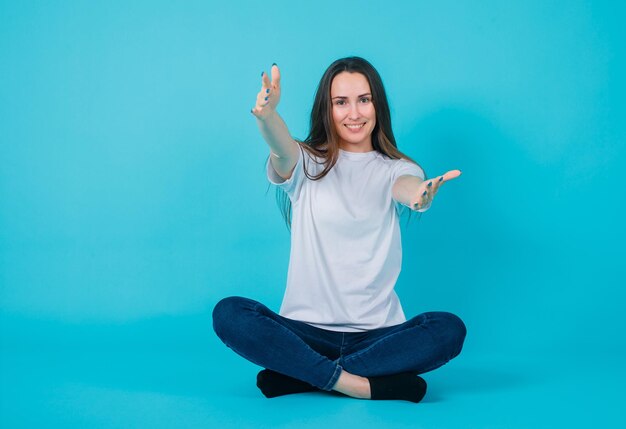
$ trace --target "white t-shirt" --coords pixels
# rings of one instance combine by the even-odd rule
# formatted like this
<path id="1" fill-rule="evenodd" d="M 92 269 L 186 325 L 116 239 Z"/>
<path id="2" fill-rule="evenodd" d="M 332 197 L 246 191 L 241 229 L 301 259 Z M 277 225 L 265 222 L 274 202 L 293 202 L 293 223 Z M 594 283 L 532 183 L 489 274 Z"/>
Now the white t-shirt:
<path id="1" fill-rule="evenodd" d="M 424 179 L 424 173 L 419 166 L 406 160 L 394 160 L 376 151 L 358 153 L 341 150 L 337 162 L 324 178 L 314 181 L 305 176 L 303 165 L 305 159 L 308 174 L 313 177 L 323 170 L 323 164 L 316 164 L 308 153 L 300 148 L 298 161 L 290 178 L 286 181 L 277 174 L 268 158 L 266 167 L 268 180 L 286 191 L 292 204 L 291 247 L 286 289 L 279 315 L 318 327 L 332 331 L 357 332 L 396 325 L 407 321 L 394 288 L 401 269 L 402 253 L 399 219 L 392 196 L 392 186 L 400 175 L 413 175 Z"/>

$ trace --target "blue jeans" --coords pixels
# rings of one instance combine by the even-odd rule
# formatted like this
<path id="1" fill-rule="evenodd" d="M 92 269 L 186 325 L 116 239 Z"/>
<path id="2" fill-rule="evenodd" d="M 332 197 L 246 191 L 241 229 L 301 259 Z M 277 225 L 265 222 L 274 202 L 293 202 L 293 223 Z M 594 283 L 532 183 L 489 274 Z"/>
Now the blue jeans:
<path id="1" fill-rule="evenodd" d="M 460 353 L 466 334 L 466 327 L 460 318 L 448 312 L 425 312 L 399 325 L 361 332 L 338 332 L 321 329 L 300 321 L 289 319 L 277 314 L 259 302 L 244 297 L 227 297 L 218 302 L 213 311 L 213 327 L 217 335 L 227 346 L 246 359 L 263 367 L 306 382 L 323 390 L 332 390 L 342 370 L 364 377 L 386 375 L 412 371 L 418 373 L 424 373 L 440 367 Z"/>

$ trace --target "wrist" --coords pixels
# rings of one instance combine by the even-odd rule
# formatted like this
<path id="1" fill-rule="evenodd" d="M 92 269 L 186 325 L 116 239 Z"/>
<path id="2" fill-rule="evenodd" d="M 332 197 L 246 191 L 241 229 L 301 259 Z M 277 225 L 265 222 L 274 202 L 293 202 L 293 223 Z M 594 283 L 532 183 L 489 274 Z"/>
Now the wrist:
<path id="1" fill-rule="evenodd" d="M 278 114 L 277 113 L 275 109 L 269 109 L 265 106 L 261 112 L 260 111 L 261 114 L 255 117 L 259 120 L 259 121 L 264 123 L 271 122 L 276 118 Z"/>

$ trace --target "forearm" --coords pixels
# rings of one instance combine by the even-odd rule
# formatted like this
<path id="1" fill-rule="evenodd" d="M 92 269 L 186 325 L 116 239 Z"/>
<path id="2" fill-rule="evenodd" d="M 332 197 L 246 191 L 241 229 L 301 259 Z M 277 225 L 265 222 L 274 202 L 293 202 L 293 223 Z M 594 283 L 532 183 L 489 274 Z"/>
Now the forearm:
<path id="1" fill-rule="evenodd" d="M 407 175 L 403 175 L 398 178 L 393 186 L 392 193 L 394 200 L 414 210 L 416 209 L 414 205 L 418 200 L 420 186 L 424 182 L 420 177 Z M 419 211 L 425 211 L 429 207 L 420 207 Z"/>
<path id="2" fill-rule="evenodd" d="M 297 144 L 291 136 L 285 123 L 277 112 L 274 111 L 262 119 L 257 117 L 257 123 L 262 136 L 270 148 L 273 157 L 280 159 L 292 159 L 297 158 Z"/>

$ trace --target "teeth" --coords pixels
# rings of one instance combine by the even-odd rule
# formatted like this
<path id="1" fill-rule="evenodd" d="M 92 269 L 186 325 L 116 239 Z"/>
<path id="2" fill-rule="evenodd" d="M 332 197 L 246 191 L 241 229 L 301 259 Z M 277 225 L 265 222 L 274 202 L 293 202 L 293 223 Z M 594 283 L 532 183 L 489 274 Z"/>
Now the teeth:
<path id="1" fill-rule="evenodd" d="M 362 127 L 366 124 L 362 123 L 364 124 L 356 125 L 350 125 L 346 124 L 345 126 L 352 129 L 357 129 Z"/>

